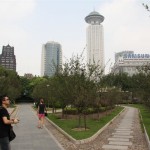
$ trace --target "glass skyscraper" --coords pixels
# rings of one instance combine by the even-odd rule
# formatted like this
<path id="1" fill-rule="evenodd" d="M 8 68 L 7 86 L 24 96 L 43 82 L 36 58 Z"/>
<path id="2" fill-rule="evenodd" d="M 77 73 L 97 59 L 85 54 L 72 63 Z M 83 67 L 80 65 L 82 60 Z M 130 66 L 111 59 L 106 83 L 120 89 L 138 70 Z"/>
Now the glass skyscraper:
<path id="1" fill-rule="evenodd" d="M 42 48 L 41 63 L 41 76 L 53 76 L 55 74 L 57 67 L 63 66 L 62 65 L 62 49 L 60 44 L 56 42 L 52 41 L 49 42 L 45 43 L 47 44 L 43 44 Z"/>

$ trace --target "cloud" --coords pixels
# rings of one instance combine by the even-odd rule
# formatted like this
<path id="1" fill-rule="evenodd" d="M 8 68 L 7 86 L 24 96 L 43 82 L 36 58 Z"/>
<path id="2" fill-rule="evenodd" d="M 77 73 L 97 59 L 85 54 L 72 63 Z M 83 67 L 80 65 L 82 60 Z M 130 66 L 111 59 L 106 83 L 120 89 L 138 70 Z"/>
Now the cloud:
<path id="1" fill-rule="evenodd" d="M 36 0 L 0 0 L 0 19 L 11 19 L 9 20 L 17 19 L 27 16 L 33 11 L 36 5 Z"/>
<path id="2" fill-rule="evenodd" d="M 84 21 L 84 17 L 89 14 L 87 13 L 82 16 L 77 16 L 81 14 L 75 10 L 76 17 L 72 17 L 72 13 L 74 10 L 71 6 L 71 13 L 66 14 L 61 13 L 60 11 L 64 11 L 66 0 L 65 2 L 62 0 L 62 4 L 60 8 L 58 8 L 58 3 L 53 3 L 49 0 L 0 0 L 0 22 L 1 20 L 0 29 L 0 50 L 3 45 L 11 44 L 10 45 L 15 47 L 15 51 L 17 63 L 17 69 L 21 75 L 30 72 L 35 74 L 39 74 L 40 70 L 41 54 L 41 48 L 42 44 L 49 40 L 54 40 L 60 42 L 62 45 L 63 51 L 63 55 L 67 57 L 67 58 L 71 57 L 73 51 L 80 54 L 85 46 L 86 28 L 87 25 Z M 150 14 L 146 11 L 142 5 L 143 2 L 140 0 L 104 0 L 100 3 L 101 5 L 97 11 L 104 15 L 105 19 L 103 23 L 104 28 L 105 56 L 105 63 L 111 58 L 111 60 L 107 66 L 108 69 L 112 61 L 114 63 L 114 56 L 115 52 L 126 50 L 133 50 L 137 53 L 149 53 L 150 46 L 149 42 L 150 36 Z M 61 20 L 55 18 L 60 17 L 60 13 L 62 17 L 63 16 Z M 70 20 L 68 18 L 70 14 Z M 56 11 L 58 13 L 53 13 Z M 91 1 L 93 4 L 93 0 Z"/>

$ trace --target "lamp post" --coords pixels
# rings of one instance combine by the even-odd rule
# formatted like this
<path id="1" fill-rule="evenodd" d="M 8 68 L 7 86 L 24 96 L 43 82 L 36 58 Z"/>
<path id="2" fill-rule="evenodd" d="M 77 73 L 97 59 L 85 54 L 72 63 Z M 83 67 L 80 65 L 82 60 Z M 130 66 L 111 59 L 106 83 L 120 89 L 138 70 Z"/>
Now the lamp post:
<path id="1" fill-rule="evenodd" d="M 48 87 L 51 85 L 47 84 L 46 87 L 47 85 L 47 96 L 49 97 L 49 92 Z M 48 109 L 49 107 L 49 98 L 46 100 L 48 100 Z"/>
<path id="2" fill-rule="evenodd" d="M 133 94 L 131 90 L 130 95 L 130 99 L 132 103 L 133 100 Z"/>

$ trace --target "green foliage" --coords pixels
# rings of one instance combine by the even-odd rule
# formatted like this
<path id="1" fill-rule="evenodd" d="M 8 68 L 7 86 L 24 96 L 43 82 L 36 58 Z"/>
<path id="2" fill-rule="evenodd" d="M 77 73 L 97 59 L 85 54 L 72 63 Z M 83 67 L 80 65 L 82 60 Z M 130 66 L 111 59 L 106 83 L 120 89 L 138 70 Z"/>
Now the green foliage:
<path id="1" fill-rule="evenodd" d="M 147 71 L 146 73 L 142 72 L 138 74 L 131 76 L 126 75 L 128 74 L 122 73 L 117 75 L 113 74 L 103 75 L 103 70 L 99 66 L 95 64 L 91 65 L 89 64 L 85 64 L 82 57 L 77 55 L 76 57 L 74 56 L 64 64 L 62 68 L 56 68 L 57 71 L 54 77 L 35 78 L 29 81 L 25 81 L 25 88 L 32 92 L 32 97 L 37 100 L 43 97 L 47 105 L 52 107 L 54 113 L 54 109 L 59 106 L 62 108 L 62 119 L 66 106 L 70 105 L 73 107 L 75 107 L 79 116 L 79 127 L 81 123 L 81 116 L 85 116 L 84 120 L 85 126 L 86 129 L 86 115 L 88 114 L 89 108 L 91 108 L 99 113 L 102 111 L 103 107 L 107 109 L 111 109 L 116 105 L 114 104 L 133 102 L 136 100 L 143 102 L 150 106 L 150 75 Z"/>
<path id="2" fill-rule="evenodd" d="M 29 79 L 25 77 L 21 77 L 20 81 L 21 79 L 22 89 L 22 96 L 32 97 L 32 93 L 34 88 L 35 87 L 41 84 L 47 80 L 46 78 L 39 77 L 35 77 L 31 79 Z"/>
<path id="3" fill-rule="evenodd" d="M 135 102 L 131 100 L 137 99 L 141 102 L 143 102 L 150 106 L 150 73 L 146 72 L 141 72 L 137 74 L 132 76 L 127 76 L 127 74 L 119 74 L 115 75 L 113 74 L 109 74 L 105 76 L 101 79 L 101 85 L 104 87 L 110 88 L 113 87 L 120 89 L 120 95 L 118 89 L 118 98 L 116 96 L 116 99 L 118 99 L 122 100 L 118 103 L 130 102 Z"/>
<path id="4" fill-rule="evenodd" d="M 77 115 L 78 113 L 76 108 L 65 108 L 64 110 L 64 114 L 71 115 L 69 114 L 73 115 Z"/>
<path id="5" fill-rule="evenodd" d="M 99 110 L 94 108 L 89 108 L 85 111 L 87 112 L 83 112 L 87 114 L 86 115 L 97 113 L 99 112 L 97 111 L 103 112 L 107 110 L 112 109 L 112 107 L 108 107 L 110 106 L 106 107 L 100 107 Z M 65 108 L 64 110 L 64 114 L 71 115 L 78 115 L 78 112 L 76 108 Z"/>
<path id="6" fill-rule="evenodd" d="M 105 76 L 104 75 L 101 81 L 101 83 L 103 86 L 112 87 L 114 86 L 121 89 L 121 90 L 125 91 L 129 89 L 131 84 L 131 80 L 132 78 L 125 73 L 122 73 L 118 74 L 114 75 L 116 74 L 109 74 Z"/>
<path id="7" fill-rule="evenodd" d="M 9 96 L 11 100 L 11 101 L 15 103 L 15 99 L 19 97 L 21 93 L 21 85 L 20 78 L 17 74 L 16 72 L 9 70 L 7 70 L 2 67 L 0 67 L 0 89 L 1 93 L 0 91 L 0 96 L 5 95 Z"/>

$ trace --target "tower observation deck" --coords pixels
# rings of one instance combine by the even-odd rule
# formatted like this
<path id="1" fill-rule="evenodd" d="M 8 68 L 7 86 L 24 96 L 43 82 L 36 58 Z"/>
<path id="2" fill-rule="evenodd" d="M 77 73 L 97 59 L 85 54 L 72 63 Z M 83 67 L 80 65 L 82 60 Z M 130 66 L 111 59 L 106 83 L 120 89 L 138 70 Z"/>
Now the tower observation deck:
<path id="1" fill-rule="evenodd" d="M 99 24 L 103 22 L 104 20 L 104 16 L 100 15 L 98 12 L 94 11 L 92 12 L 87 16 L 85 17 L 85 21 L 89 24 Z"/>

